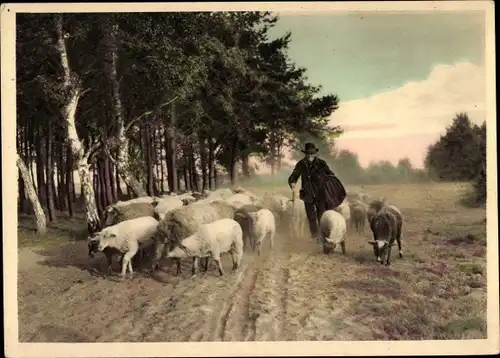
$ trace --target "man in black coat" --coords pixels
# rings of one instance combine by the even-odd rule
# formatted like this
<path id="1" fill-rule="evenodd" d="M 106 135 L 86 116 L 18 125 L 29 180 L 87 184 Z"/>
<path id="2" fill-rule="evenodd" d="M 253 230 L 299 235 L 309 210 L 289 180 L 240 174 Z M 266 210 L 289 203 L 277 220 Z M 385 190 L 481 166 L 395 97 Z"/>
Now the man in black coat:
<path id="1" fill-rule="evenodd" d="M 288 179 L 288 183 L 293 191 L 299 177 L 302 177 L 302 183 L 299 198 L 304 201 L 311 234 L 319 240 L 319 221 L 324 211 L 332 209 L 340 204 L 343 200 L 345 196 L 345 192 L 339 181 L 335 178 L 335 174 L 331 171 L 326 162 L 316 156 L 319 149 L 317 149 L 313 143 L 306 143 L 304 150 L 300 150 L 305 154 L 305 157 L 296 163 L 295 167 Z M 335 190 L 338 194 L 337 195 L 331 191 L 327 192 L 333 194 L 325 195 L 325 183 L 333 178 L 337 181 L 337 186 L 340 190 Z M 336 195 L 341 198 L 335 198 Z"/>

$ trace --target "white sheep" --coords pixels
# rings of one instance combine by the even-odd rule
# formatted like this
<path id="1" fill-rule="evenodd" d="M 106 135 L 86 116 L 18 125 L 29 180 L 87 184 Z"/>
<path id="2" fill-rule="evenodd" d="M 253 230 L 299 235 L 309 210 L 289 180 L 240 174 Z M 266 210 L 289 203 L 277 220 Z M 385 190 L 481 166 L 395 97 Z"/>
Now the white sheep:
<path id="1" fill-rule="evenodd" d="M 347 254 L 346 253 L 345 244 L 345 239 L 347 228 L 346 221 L 344 217 L 339 213 L 333 210 L 328 210 L 323 213 L 320 219 L 319 228 L 320 226 L 320 233 L 323 244 L 323 250 L 326 254 L 334 251 L 338 244 L 342 245 L 341 246 L 343 255 Z"/>
<path id="2" fill-rule="evenodd" d="M 133 203 L 147 203 L 151 204 L 156 200 L 160 199 L 160 198 L 152 196 L 142 196 L 144 197 L 140 197 L 132 199 L 125 201 L 119 201 L 113 205 L 116 206 L 125 206 L 129 205 Z"/>
<path id="3" fill-rule="evenodd" d="M 193 195 L 192 193 L 188 192 L 189 193 L 184 193 L 177 196 L 176 197 L 176 198 L 181 200 L 186 204 L 188 204 L 196 201 L 197 200 Z"/>
<path id="4" fill-rule="evenodd" d="M 96 234 L 93 240 L 98 240 L 98 251 L 103 251 L 107 248 L 115 249 L 124 254 L 122 264 L 121 277 L 125 278 L 127 266 L 132 277 L 133 273 L 131 260 L 137 252 L 140 244 L 146 246 L 155 242 L 151 239 L 157 230 L 159 222 L 154 217 L 141 217 L 134 219 L 128 220 L 106 228 Z"/>
<path id="5" fill-rule="evenodd" d="M 167 257 L 177 259 L 193 257 L 193 261 L 192 276 L 196 275 L 199 258 L 207 258 L 205 262 L 205 273 L 208 269 L 208 258 L 210 257 L 216 262 L 220 275 L 223 276 L 224 272 L 221 261 L 221 253 L 230 253 L 233 261 L 233 272 L 240 267 L 243 255 L 243 233 L 239 224 L 234 219 L 225 218 L 201 226 L 194 234 L 185 238 L 172 250 L 168 253 Z"/>
<path id="6" fill-rule="evenodd" d="M 229 204 L 222 200 L 215 200 L 209 203 L 200 204 L 197 202 L 168 212 L 164 218 L 160 222 L 155 238 L 155 257 L 152 264 L 153 270 L 157 268 L 160 259 L 166 254 L 165 250 L 169 247 L 174 247 L 183 239 L 194 234 L 198 230 L 201 225 L 210 223 L 220 219 L 229 218 L 234 219 L 235 209 Z M 179 274 L 181 269 L 180 264 L 180 260 L 177 260 L 177 274 Z"/>
<path id="7" fill-rule="evenodd" d="M 351 214 L 349 205 L 347 200 L 345 200 L 333 210 L 341 214 L 344 218 L 346 222 L 349 222 L 351 217 Z"/>
<path id="8" fill-rule="evenodd" d="M 224 189 L 218 189 L 212 192 L 210 192 L 206 199 L 211 200 L 217 200 L 226 199 L 232 196 L 234 194 L 233 193 L 230 189 L 226 188 L 222 188 Z"/>
<path id="9" fill-rule="evenodd" d="M 261 202 L 262 198 L 248 190 L 244 189 L 240 187 L 240 188 L 233 189 L 233 193 L 238 194 L 243 194 L 248 197 L 251 201 L 251 204 L 257 204 L 260 200 Z"/>
<path id="10" fill-rule="evenodd" d="M 308 224 L 308 220 L 304 201 L 296 199 L 294 202 L 290 200 L 288 204 L 287 215 L 287 219 L 290 224 L 288 228 L 296 235 L 302 236 L 303 235 L 310 235 L 310 230 Z"/>
<path id="11" fill-rule="evenodd" d="M 260 256 L 262 243 L 268 237 L 270 241 L 270 247 L 272 248 L 274 244 L 274 237 L 276 229 L 275 219 L 273 213 L 268 209 L 261 209 L 255 212 L 249 212 L 248 215 L 251 221 L 250 230 L 250 237 L 253 244 L 252 246 L 254 251 L 257 247 L 259 257 Z"/>
<path id="12" fill-rule="evenodd" d="M 364 232 L 365 223 L 367 220 L 368 205 L 360 200 L 356 200 L 349 203 L 350 210 L 351 216 L 351 227 L 355 227 L 355 228 L 358 233 Z"/>
<path id="13" fill-rule="evenodd" d="M 243 206 L 248 205 L 252 205 L 250 204 L 246 204 L 242 202 L 238 201 L 235 201 L 228 203 L 237 210 L 241 209 Z"/>
<path id="14" fill-rule="evenodd" d="M 233 205 L 236 203 L 241 203 L 244 205 L 249 205 L 253 204 L 253 200 L 247 195 L 242 193 L 239 193 L 235 194 L 224 200 L 226 201 L 230 204 Z"/>
<path id="15" fill-rule="evenodd" d="M 288 212 L 290 199 L 282 195 L 274 194 L 275 195 L 266 196 L 261 199 L 258 204 L 272 211 L 281 221 L 287 212 Z"/>
<path id="16" fill-rule="evenodd" d="M 182 200 L 177 196 L 175 197 L 169 197 L 163 198 L 155 202 L 153 205 L 155 205 L 154 210 L 159 219 L 162 220 L 168 212 L 181 207 L 185 204 L 183 200 Z"/>

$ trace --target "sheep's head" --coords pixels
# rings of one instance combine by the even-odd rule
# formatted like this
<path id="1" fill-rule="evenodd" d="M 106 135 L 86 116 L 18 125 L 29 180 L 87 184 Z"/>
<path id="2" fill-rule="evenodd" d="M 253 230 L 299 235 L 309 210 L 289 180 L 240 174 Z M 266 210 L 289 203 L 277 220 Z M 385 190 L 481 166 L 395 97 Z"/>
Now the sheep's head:
<path id="1" fill-rule="evenodd" d="M 115 220 L 118 213 L 117 209 L 115 205 L 112 205 L 108 207 L 105 212 L 105 219 L 104 224 L 103 226 L 105 227 L 113 225 Z"/>
<path id="2" fill-rule="evenodd" d="M 193 254 L 189 248 L 185 246 L 182 242 L 181 242 L 177 244 L 175 248 L 170 251 L 167 255 L 168 258 L 184 258 L 188 257 L 193 256 Z M 194 237 L 194 235 L 191 235 L 191 236 L 186 239 L 190 239 Z"/>
<path id="3" fill-rule="evenodd" d="M 252 223 L 253 223 L 257 220 L 258 214 L 257 212 L 250 212 L 249 211 L 248 216 Z"/>
<path id="4" fill-rule="evenodd" d="M 237 188 L 233 188 L 232 191 L 232 192 L 236 194 L 239 193 L 243 193 L 246 191 L 241 187 L 235 187 Z"/>
<path id="5" fill-rule="evenodd" d="M 90 258 L 93 258 L 98 249 L 100 238 L 98 234 L 94 234 L 88 238 L 88 254 Z"/>
<path id="6" fill-rule="evenodd" d="M 98 251 L 102 251 L 107 247 L 109 243 L 108 240 L 112 239 L 117 237 L 115 233 L 104 230 L 103 230 L 100 235 L 100 238 L 98 246 Z"/>
<path id="7" fill-rule="evenodd" d="M 383 196 L 382 198 L 376 199 L 371 201 L 369 205 L 369 209 L 375 212 L 379 212 L 385 205 L 386 207 L 386 200 Z"/>
<path id="8" fill-rule="evenodd" d="M 374 251 L 374 255 L 375 255 L 378 262 L 382 263 L 386 260 L 390 246 L 394 246 L 394 243 L 390 245 L 388 240 L 372 240 L 368 242 L 368 243 L 373 246 Z"/>

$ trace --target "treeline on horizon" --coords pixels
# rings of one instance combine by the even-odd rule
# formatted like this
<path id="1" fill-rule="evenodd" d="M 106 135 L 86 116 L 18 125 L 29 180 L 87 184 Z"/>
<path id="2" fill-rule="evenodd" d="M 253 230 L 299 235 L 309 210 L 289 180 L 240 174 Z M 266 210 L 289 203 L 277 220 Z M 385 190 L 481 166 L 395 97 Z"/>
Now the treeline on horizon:
<path id="1" fill-rule="evenodd" d="M 473 190 L 464 200 L 464 204 L 476 206 L 485 203 L 486 199 L 486 121 L 480 126 L 473 124 L 466 113 L 458 113 L 450 126 L 446 128 L 445 134 L 441 135 L 438 141 L 428 147 L 423 169 L 414 168 L 408 158 L 403 158 L 395 165 L 386 160 L 371 163 L 365 168 L 361 166 L 358 155 L 348 150 L 336 150 L 334 139 L 326 140 L 304 134 L 298 136 L 302 139 L 296 143 L 311 141 L 320 149 L 320 157 L 326 161 L 345 186 L 354 185 L 407 183 L 416 183 L 434 181 L 465 182 L 472 182 Z M 273 175 L 262 175 L 254 179 L 255 183 L 264 184 L 281 182 L 285 183 L 293 168 L 286 166 Z M 303 156 L 299 147 L 295 145 L 292 152 L 292 158 L 299 161 Z"/>
<path id="2" fill-rule="evenodd" d="M 267 35 L 279 18 L 268 12 L 179 12 L 175 13 L 124 13 L 18 14 L 16 19 L 17 161 L 19 172 L 19 211 L 25 213 L 35 212 L 39 229 L 43 227 L 46 219 L 54 223 L 62 211 L 72 216 L 83 206 L 89 233 L 99 230 L 104 208 L 118 200 L 136 196 L 157 195 L 170 191 L 214 189 L 227 180 L 232 184 L 249 179 L 252 174 L 249 158 L 258 157 L 279 172 L 281 154 L 285 146 L 302 147 L 306 139 L 328 144 L 343 132 L 341 127 L 328 125 L 330 116 L 341 104 L 336 94 L 320 95 L 321 87 L 308 82 L 306 70 L 293 63 L 287 54 L 291 33 L 272 39 Z M 76 196 L 75 171 L 81 186 L 81 196 Z M 383 167 L 373 171 L 374 181 L 387 168 Z M 346 156 L 346 174 L 351 170 Z"/>

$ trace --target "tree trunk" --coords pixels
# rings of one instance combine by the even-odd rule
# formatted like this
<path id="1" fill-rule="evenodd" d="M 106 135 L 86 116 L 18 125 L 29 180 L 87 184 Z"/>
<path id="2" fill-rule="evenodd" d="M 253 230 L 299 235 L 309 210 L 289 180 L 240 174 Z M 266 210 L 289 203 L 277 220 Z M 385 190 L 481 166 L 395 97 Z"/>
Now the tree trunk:
<path id="1" fill-rule="evenodd" d="M 174 168 L 172 166 L 172 160 L 171 162 L 172 157 L 171 144 L 171 139 L 167 137 L 165 141 L 165 146 L 166 158 L 165 158 L 167 170 L 167 179 L 168 189 L 169 191 L 173 191 L 174 184 L 173 184 L 172 180 L 174 176 L 173 175 Z M 168 136 L 168 131 L 166 133 Z"/>
<path id="2" fill-rule="evenodd" d="M 248 154 L 244 154 L 242 160 L 242 170 L 244 178 L 248 179 L 250 176 L 250 169 L 249 160 L 249 156 Z"/>
<path id="3" fill-rule="evenodd" d="M 160 162 L 161 155 L 158 154 L 161 149 L 161 145 L 160 147 L 158 138 L 157 131 L 154 127 L 152 130 L 152 160 L 154 167 L 153 174 L 154 178 L 153 187 L 155 196 L 159 195 L 161 173 L 160 168 L 161 160 Z"/>
<path id="4" fill-rule="evenodd" d="M 95 201 L 95 196 L 91 181 L 90 167 L 88 161 L 90 155 L 90 151 L 86 153 L 78 136 L 75 123 L 75 116 L 79 100 L 82 93 L 81 89 L 76 81 L 72 78 L 68 60 L 65 41 L 63 36 L 62 21 L 62 14 L 56 14 L 55 19 L 55 24 L 57 36 L 56 49 L 60 57 L 61 66 L 63 70 L 63 89 L 67 96 L 61 110 L 63 119 L 66 125 L 67 137 L 72 153 L 75 157 L 82 187 L 82 194 L 84 199 L 86 210 L 87 228 L 90 235 L 100 229 L 100 221 Z"/>
<path id="5" fill-rule="evenodd" d="M 177 190 L 181 187 L 181 173 L 179 169 L 174 169 L 174 170 L 176 173 L 175 181 Z"/>
<path id="6" fill-rule="evenodd" d="M 209 186 L 208 180 L 207 165 L 207 155 L 205 139 L 200 133 L 199 138 L 199 143 L 200 161 L 202 180 L 202 191 L 205 191 Z"/>
<path id="7" fill-rule="evenodd" d="M 229 173 L 231 184 L 232 186 L 236 185 L 237 181 L 236 154 L 238 139 L 236 136 L 232 141 L 230 158 L 229 169 Z"/>
<path id="8" fill-rule="evenodd" d="M 171 175 L 171 181 L 172 185 L 169 190 L 173 192 L 178 192 L 179 186 L 180 181 L 178 177 L 177 167 L 176 128 L 176 104 L 174 101 L 171 105 L 171 111 L 170 122 L 167 128 L 167 136 L 169 144 L 169 157 L 171 172 L 169 170 L 168 174 L 169 178 Z"/>
<path id="9" fill-rule="evenodd" d="M 192 185 L 192 189 L 195 191 L 199 192 L 199 180 L 196 166 L 196 162 L 194 154 L 194 147 L 192 143 L 190 146 L 191 171 Z"/>
<path id="10" fill-rule="evenodd" d="M 25 164 L 22 160 L 18 154 L 16 163 L 26 187 L 27 196 L 31 202 L 35 214 L 37 226 L 37 231 L 39 235 L 43 235 L 47 232 L 47 228 L 46 217 L 36 193 L 34 186 L 29 173 L 28 169 Z"/>
<path id="11" fill-rule="evenodd" d="M 163 136 L 160 131 L 160 134 L 158 138 L 159 140 L 159 150 L 160 155 L 159 159 L 160 169 L 160 189 L 162 194 L 165 193 L 165 189 L 164 184 L 165 180 L 164 161 L 164 157 L 162 152 L 164 147 L 163 144 L 162 140 Z"/>
<path id="12" fill-rule="evenodd" d="M 117 200 L 121 200 L 124 194 L 122 189 L 121 184 L 120 176 L 118 172 L 117 166 L 114 164 L 113 164 L 115 172 L 115 180 L 117 196 Z"/>
<path id="13" fill-rule="evenodd" d="M 63 211 L 67 210 L 66 200 L 67 198 L 67 186 L 65 182 L 65 175 L 66 167 L 64 161 L 64 146 L 60 141 L 57 146 L 58 150 L 58 176 L 57 174 L 58 182 L 58 188 L 59 210 Z"/>
<path id="14" fill-rule="evenodd" d="M 102 216 L 104 209 L 103 194 L 101 177 L 100 172 L 100 165 L 96 165 L 96 166 L 93 170 L 93 179 L 94 191 L 96 195 L 97 209 L 100 218 L 102 218 Z"/>
<path id="15" fill-rule="evenodd" d="M 23 178 L 24 177 L 20 171 L 19 169 L 18 178 L 18 187 L 19 193 L 18 212 L 21 213 L 26 213 L 25 203 L 26 193 L 25 188 L 25 184 Z M 29 176 L 29 172 L 28 170 L 28 174 Z"/>
<path id="16" fill-rule="evenodd" d="M 208 138 L 208 172 L 209 186 L 209 190 L 214 190 L 215 188 L 215 180 L 216 176 L 214 162 L 214 145 L 212 138 Z"/>
<path id="17" fill-rule="evenodd" d="M 45 162 L 45 154 L 42 148 L 42 143 L 41 134 L 39 133 L 37 138 L 36 149 L 36 155 L 35 159 L 36 165 L 36 172 L 38 195 L 39 199 L 43 209 L 47 214 L 47 191 L 45 177 L 45 170 L 44 166 Z"/>
<path id="18" fill-rule="evenodd" d="M 26 198 L 24 181 L 22 180 L 22 176 L 19 169 L 18 170 L 18 213 L 24 213 L 25 211 L 25 196 Z M 18 133 L 16 147 L 17 145 L 17 151 L 20 155 L 20 157 L 26 157 L 26 151 L 22 149 L 26 147 L 25 146 L 23 142 L 25 135 L 20 135 L 22 134 Z"/>
<path id="19" fill-rule="evenodd" d="M 118 147 L 118 155 L 116 162 L 118 172 L 125 182 L 138 197 L 147 196 L 146 192 L 141 184 L 133 174 L 130 167 L 128 152 L 129 142 L 124 124 L 123 111 L 120 95 L 120 90 L 119 86 L 117 70 L 118 50 L 116 42 L 116 38 L 118 31 L 118 24 L 112 21 L 111 26 L 103 28 L 106 36 L 107 36 L 106 71 L 112 87 L 113 106 L 114 118 L 116 122 L 117 134 L 114 145 Z"/>
<path id="20" fill-rule="evenodd" d="M 46 184 L 47 192 L 47 200 L 49 219 L 52 223 L 56 221 L 55 207 L 54 192 L 54 187 L 53 183 L 54 179 L 53 151 L 53 130 L 52 123 L 49 122 L 48 127 L 48 131 L 46 139 L 46 166 L 47 180 Z"/>
<path id="21" fill-rule="evenodd" d="M 66 187 L 67 199 L 68 211 L 71 218 L 75 213 L 75 203 L 76 199 L 75 190 L 74 180 L 73 161 L 73 155 L 69 146 L 68 145 L 66 155 Z"/>
<path id="22" fill-rule="evenodd" d="M 275 137 L 275 133 L 273 129 L 270 133 L 270 158 L 271 174 L 274 175 L 276 171 L 275 164 L 276 166 L 276 156 Z"/>
<path id="23" fill-rule="evenodd" d="M 218 173 L 216 168 L 214 164 L 213 172 L 214 184 L 214 189 L 215 191 L 218 187 Z"/>
<path id="24" fill-rule="evenodd" d="M 104 196 L 103 194 L 104 200 L 104 208 L 106 208 L 113 203 L 113 199 L 112 188 L 110 179 L 109 164 L 108 166 L 109 160 L 110 162 L 109 157 L 105 156 L 107 157 L 102 158 L 101 165 L 101 169 L 100 173 L 102 173 L 101 185 L 102 185 Z"/>
<path id="25" fill-rule="evenodd" d="M 153 152 L 154 148 L 152 147 L 152 143 L 150 139 L 150 127 L 146 124 L 143 129 L 144 146 L 143 147 L 145 158 L 147 177 L 147 191 L 149 196 L 155 195 L 155 187 L 154 182 L 155 180 L 153 168 L 154 166 L 153 156 Z"/>
<path id="26" fill-rule="evenodd" d="M 109 184 L 110 200 L 111 198 L 110 204 L 114 203 L 118 201 L 117 196 L 117 194 L 115 182 L 116 177 L 115 176 L 114 166 L 109 159 L 110 158 L 106 158 L 106 170 L 108 177 Z"/>
<path id="27" fill-rule="evenodd" d="M 188 174 L 188 166 L 186 162 L 182 167 L 183 169 L 184 188 L 185 191 L 191 190 L 190 189 Z M 186 159 L 185 157 L 185 161 L 187 161 Z"/>

